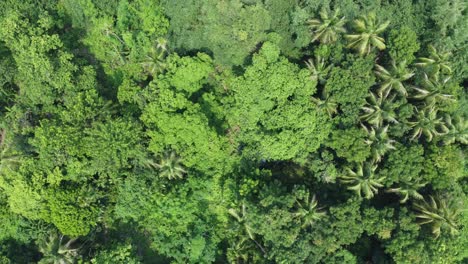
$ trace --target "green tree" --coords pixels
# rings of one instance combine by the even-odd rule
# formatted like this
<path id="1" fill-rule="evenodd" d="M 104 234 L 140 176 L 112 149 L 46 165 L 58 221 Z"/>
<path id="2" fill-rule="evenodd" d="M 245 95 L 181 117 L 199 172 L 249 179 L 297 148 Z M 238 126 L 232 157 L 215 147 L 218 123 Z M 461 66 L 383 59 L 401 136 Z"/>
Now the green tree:
<path id="1" fill-rule="evenodd" d="M 383 33 L 390 23 L 391 22 L 387 21 L 381 24 L 377 22 L 377 17 L 375 13 L 369 13 L 369 14 L 353 21 L 354 30 L 356 34 L 350 34 L 346 35 L 346 39 L 349 41 L 348 48 L 352 48 L 357 50 L 361 56 L 365 55 L 370 53 L 375 46 L 380 50 L 384 50 L 386 47 L 384 39 L 378 35 Z"/>
<path id="2" fill-rule="evenodd" d="M 383 182 L 386 178 L 375 174 L 375 170 L 377 169 L 377 165 L 367 162 L 364 163 L 360 163 L 355 166 L 355 170 L 348 167 L 345 168 L 345 174 L 340 177 L 341 182 L 346 185 L 351 185 L 347 189 L 355 191 L 360 198 L 363 193 L 366 199 L 370 199 L 374 197 L 374 195 L 378 193 L 379 188 L 383 187 Z"/>
<path id="3" fill-rule="evenodd" d="M 388 125 L 384 127 L 378 128 L 371 127 L 370 129 L 363 125 L 362 124 L 363 129 L 367 132 L 367 138 L 365 141 L 370 147 L 371 151 L 371 155 L 372 159 L 376 162 L 380 162 L 383 156 L 390 150 L 394 150 L 395 148 L 394 146 L 395 140 L 390 139 L 387 132 L 388 130 Z"/>
<path id="4" fill-rule="evenodd" d="M 307 21 L 310 29 L 312 30 L 313 37 L 311 42 L 314 42 L 318 40 L 323 43 L 331 43 L 336 42 L 340 33 L 346 33 L 344 26 L 346 22 L 345 17 L 339 17 L 339 9 L 336 9 L 333 13 L 323 10 L 319 12 L 320 19 L 311 19 Z"/>
<path id="5" fill-rule="evenodd" d="M 440 236 L 442 230 L 446 230 L 453 235 L 458 233 L 457 220 L 458 215 L 461 213 L 459 206 L 454 200 L 448 200 L 445 198 L 438 196 L 434 197 L 429 195 L 429 200 L 424 200 L 420 202 L 416 202 L 414 205 L 414 208 L 417 212 L 416 217 L 420 219 L 419 225 L 430 224 L 432 232 L 436 238 Z"/>
<path id="6" fill-rule="evenodd" d="M 423 135 L 425 135 L 427 141 L 431 141 L 436 136 L 445 135 L 448 131 L 448 129 L 444 122 L 442 117 L 438 117 L 437 109 L 432 108 L 428 108 L 421 110 L 415 109 L 416 113 L 415 121 L 408 122 L 412 129 L 412 133 L 411 140 L 418 139 Z"/>
<path id="7" fill-rule="evenodd" d="M 380 65 L 376 65 L 376 69 L 375 74 L 384 82 L 379 86 L 378 92 L 380 96 L 386 98 L 391 91 L 393 90 L 397 91 L 400 95 L 407 96 L 408 94 L 407 89 L 403 83 L 411 78 L 415 74 L 406 68 L 406 61 L 401 61 L 397 65 L 395 61 L 391 61 L 391 70 L 389 71 Z"/>
<path id="8" fill-rule="evenodd" d="M 361 108 L 364 112 L 360 117 L 360 119 L 376 127 L 382 127 L 384 122 L 393 123 L 393 124 L 398 123 L 397 119 L 397 115 L 395 112 L 395 106 L 394 101 L 395 95 L 388 98 L 378 94 L 378 96 L 371 92 L 368 97 L 367 104 Z"/>
<path id="9" fill-rule="evenodd" d="M 294 213 L 294 217 L 301 219 L 302 224 L 300 228 L 306 228 L 313 225 L 315 221 L 316 221 L 322 218 L 326 213 L 320 210 L 323 208 L 318 207 L 318 202 L 315 195 L 314 194 L 311 198 L 309 193 L 306 193 L 308 194 L 304 197 L 304 201 L 302 201 L 296 200 L 298 208 L 296 212 Z"/>
<path id="10" fill-rule="evenodd" d="M 427 70 L 429 74 L 434 75 L 439 75 L 439 73 L 446 74 L 451 74 L 452 70 L 449 62 L 450 52 L 443 52 L 436 50 L 434 46 L 430 45 L 428 48 L 429 50 L 429 57 L 427 58 L 424 57 L 418 58 L 418 62 L 414 64 Z"/>
<path id="11" fill-rule="evenodd" d="M 69 239 L 53 231 L 49 236 L 41 240 L 38 245 L 39 250 L 43 255 L 39 263 L 44 264 L 68 264 L 77 263 L 79 256 L 79 248 L 72 245 L 78 240 L 76 239 Z"/>

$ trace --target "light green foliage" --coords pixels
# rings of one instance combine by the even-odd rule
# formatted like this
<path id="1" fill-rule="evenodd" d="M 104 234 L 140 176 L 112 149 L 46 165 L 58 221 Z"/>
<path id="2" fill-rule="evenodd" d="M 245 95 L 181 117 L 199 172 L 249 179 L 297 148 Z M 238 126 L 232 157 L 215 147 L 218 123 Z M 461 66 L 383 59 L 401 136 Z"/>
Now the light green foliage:
<path id="1" fill-rule="evenodd" d="M 463 0 L 338 0 L 2 0 L 0 6 L 0 263 L 260 263 L 368 263 L 450 264 L 465 263 L 468 258 L 467 171 L 466 160 L 467 105 L 466 81 L 468 62 L 467 5 Z"/>
<path id="2" fill-rule="evenodd" d="M 389 153 L 388 158 L 384 162 L 382 166 L 381 174 L 386 176 L 386 182 L 390 185 L 396 182 L 408 182 L 415 181 L 421 177 L 420 175 L 424 165 L 423 165 L 425 161 L 423 157 L 424 153 L 424 148 L 420 145 L 415 145 L 407 147 L 397 143 L 395 150 Z"/>
<path id="3" fill-rule="evenodd" d="M 349 162 L 362 162 L 366 160 L 370 155 L 370 146 L 366 144 L 365 140 L 367 136 L 366 132 L 362 129 L 354 128 L 343 130 L 333 130 L 332 134 L 331 139 L 327 144 L 329 146 L 335 151 L 337 156 L 345 159 Z"/>
<path id="4" fill-rule="evenodd" d="M 431 145 L 426 155 L 426 162 L 423 168 L 424 174 L 427 180 L 431 181 L 434 187 L 438 189 L 449 187 L 459 179 L 466 176 L 465 163 L 465 153 L 457 146 L 453 145 L 440 147 L 436 147 L 435 145 Z"/>
<path id="5" fill-rule="evenodd" d="M 325 113 L 317 112 L 309 99 L 315 92 L 315 82 L 311 81 L 306 70 L 301 70 L 284 58 L 278 56 L 279 50 L 274 44 L 267 42 L 253 59 L 253 65 L 247 68 L 245 74 L 233 80 L 230 86 L 233 96 L 233 101 L 228 118 L 229 124 L 239 130 L 236 140 L 246 145 L 243 152 L 254 157 L 270 160 L 304 159 L 307 154 L 316 150 L 328 134 L 329 127 L 325 122 Z"/>
<path id="6" fill-rule="evenodd" d="M 413 62 L 415 58 L 414 54 L 420 50 L 420 46 L 417 40 L 417 36 L 415 32 L 410 28 L 405 26 L 397 30 L 396 29 L 390 30 L 388 41 L 388 45 L 389 53 L 393 60 L 401 62 L 402 61 L 406 61 L 409 65 Z"/>
<path id="7" fill-rule="evenodd" d="M 103 250 L 98 253 L 91 261 L 91 263 L 100 264 L 124 263 L 133 264 L 137 264 L 142 262 L 135 256 L 135 248 L 130 244 L 118 244 L 109 249 Z"/>
<path id="8" fill-rule="evenodd" d="M 216 128 L 212 127 L 207 117 L 210 113 L 205 112 L 198 102 L 192 102 L 190 96 L 194 93 L 200 91 L 207 82 L 212 69 L 211 62 L 206 54 L 199 54 L 197 58 L 183 58 L 177 57 L 170 59 L 171 63 L 166 74 L 158 76 L 157 81 L 153 81 L 143 93 L 144 102 L 141 107 L 143 112 L 141 119 L 148 128 L 147 134 L 151 138 L 149 149 L 155 154 L 163 153 L 166 148 L 172 148 L 184 161 L 184 165 L 188 167 L 194 167 L 206 173 L 216 173 L 225 170 L 223 157 L 228 149 L 225 139 L 219 137 Z M 192 73 L 191 69 L 198 69 Z M 173 79 L 177 76 L 177 80 Z"/>
<path id="9" fill-rule="evenodd" d="M 195 0 L 187 1 L 182 1 L 164 0 L 162 3 L 166 14 L 172 22 L 169 29 L 170 38 L 169 39 L 171 46 L 177 50 L 202 50 L 212 52 L 216 61 L 222 64 L 229 65 L 242 65 L 246 56 L 254 50 L 256 45 L 260 42 L 266 40 L 266 32 L 270 27 L 271 21 L 271 17 L 265 8 L 259 3 L 248 5 L 239 0 L 229 1 L 206 0 L 202 1 Z M 217 21 L 215 24 L 211 21 Z"/>
<path id="10" fill-rule="evenodd" d="M 124 71 L 126 75 L 139 79 L 144 79 L 145 73 L 141 69 L 146 67 L 146 62 L 158 44 L 158 39 L 167 33 L 168 21 L 163 14 L 162 10 L 157 1 L 142 0 L 130 2 L 126 0 L 118 1 L 115 13 L 100 15 L 100 9 L 95 6 L 90 0 L 82 0 L 73 3 L 65 0 L 64 7 L 66 14 L 70 16 L 76 27 L 86 26 L 87 35 L 82 41 L 87 45 L 92 53 L 98 60 L 102 62 L 106 73 L 113 76 L 118 84 Z"/>
<path id="11" fill-rule="evenodd" d="M 374 84 L 375 80 L 374 75 L 369 73 L 373 66 L 373 64 L 370 58 L 359 58 L 354 60 L 350 66 L 345 69 L 341 68 L 333 68 L 325 85 L 325 91 L 338 103 L 340 116 L 340 121 L 344 124 L 349 125 L 354 124 L 358 121 L 359 109 L 364 105 L 366 97 L 370 87 Z"/>

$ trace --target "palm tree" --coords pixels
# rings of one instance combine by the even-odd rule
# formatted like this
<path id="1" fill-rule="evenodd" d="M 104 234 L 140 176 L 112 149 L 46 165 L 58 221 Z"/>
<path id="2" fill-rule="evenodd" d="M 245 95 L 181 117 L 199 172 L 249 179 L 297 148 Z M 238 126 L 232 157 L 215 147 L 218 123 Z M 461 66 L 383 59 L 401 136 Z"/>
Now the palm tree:
<path id="1" fill-rule="evenodd" d="M 249 251 L 251 250 L 251 246 L 248 239 L 244 237 L 243 237 L 234 243 L 230 243 L 230 247 L 227 250 L 227 257 L 231 264 L 232 263 L 249 263 L 249 260 L 251 260 L 250 252 Z"/>
<path id="2" fill-rule="evenodd" d="M 253 231 L 249 224 L 246 222 L 247 218 L 246 207 L 244 203 L 242 203 L 241 206 L 240 210 L 238 211 L 232 208 L 231 207 L 228 211 L 228 213 L 236 219 L 239 224 L 243 226 L 243 229 L 247 234 L 250 239 L 254 240 L 254 236 Z"/>
<path id="3" fill-rule="evenodd" d="M 419 61 L 420 62 L 414 64 L 421 67 L 422 67 L 426 69 L 429 69 L 430 72 L 436 75 L 439 75 L 439 73 L 451 74 L 452 70 L 449 63 L 449 58 L 451 54 L 452 53 L 448 52 L 437 51 L 434 46 L 430 45 L 429 46 L 429 58 L 426 58 L 422 57 L 418 59 Z"/>
<path id="4" fill-rule="evenodd" d="M 174 151 L 166 151 L 162 158 L 161 158 L 159 163 L 156 163 L 150 159 L 145 159 L 142 163 L 147 167 L 159 170 L 159 177 L 166 178 L 170 180 L 183 178 L 183 177 L 186 172 L 183 167 L 182 160 L 178 157 Z"/>
<path id="5" fill-rule="evenodd" d="M 330 65 L 327 66 L 324 59 L 320 56 L 316 56 L 314 60 L 310 59 L 305 62 L 306 65 L 311 74 L 311 79 L 319 82 L 322 84 L 324 83 L 329 72 L 332 66 Z"/>
<path id="6" fill-rule="evenodd" d="M 248 222 L 247 219 L 247 215 L 245 203 L 242 203 L 239 211 L 235 209 L 231 208 L 228 211 L 229 214 L 236 219 L 236 221 L 242 228 L 242 234 L 244 231 L 246 235 L 247 234 L 248 238 L 252 240 L 262 251 L 264 254 L 265 252 L 262 246 L 255 240 L 255 236 L 252 228 Z"/>
<path id="7" fill-rule="evenodd" d="M 361 108 L 365 113 L 359 117 L 360 119 L 368 123 L 377 127 L 381 127 L 385 121 L 392 123 L 398 123 L 394 109 L 393 101 L 395 97 L 395 94 L 389 98 L 382 97 L 382 95 L 377 96 L 371 92 L 368 97 L 367 102 L 365 106 Z"/>
<path id="8" fill-rule="evenodd" d="M 454 201 L 443 198 L 439 196 L 434 197 L 429 195 L 429 200 L 423 200 L 414 204 L 414 208 L 417 212 L 416 217 L 420 219 L 418 224 L 422 225 L 427 224 L 431 224 L 432 233 L 434 234 L 436 238 L 440 236 L 442 230 L 448 230 L 452 236 L 453 235 L 458 233 L 457 221 L 457 217 L 462 211 L 459 207 Z"/>
<path id="9" fill-rule="evenodd" d="M 357 165 L 356 171 L 353 171 L 350 167 L 345 168 L 346 175 L 339 177 L 341 178 L 341 182 L 347 185 L 351 185 L 347 189 L 355 191 L 361 198 L 363 193 L 366 199 L 370 199 L 377 193 L 379 188 L 383 187 L 382 183 L 385 179 L 385 177 L 379 177 L 375 175 L 375 171 L 378 166 L 372 163 L 366 162 Z"/>
<path id="10" fill-rule="evenodd" d="M 387 97 L 392 90 L 396 90 L 400 94 L 407 97 L 407 90 L 403 82 L 411 78 L 415 74 L 406 68 L 406 61 L 402 61 L 396 65 L 395 61 L 391 61 L 391 70 L 388 70 L 383 67 L 379 65 L 375 65 L 376 69 L 375 73 L 383 82 L 378 90 L 379 96 Z"/>
<path id="11" fill-rule="evenodd" d="M 148 74 L 154 77 L 158 74 L 163 72 L 166 67 L 165 58 L 167 54 L 167 40 L 159 38 L 156 42 L 151 48 L 144 60 L 141 64 L 146 72 Z"/>
<path id="12" fill-rule="evenodd" d="M 387 132 L 388 130 L 388 125 L 382 128 L 377 128 L 371 127 L 369 130 L 366 126 L 362 125 L 363 129 L 366 131 L 368 138 L 364 142 L 369 145 L 371 149 L 371 154 L 374 161 L 379 162 L 384 155 L 390 150 L 396 148 L 392 145 L 395 143 L 395 140 L 390 139 Z"/>
<path id="13" fill-rule="evenodd" d="M 323 208 L 318 208 L 318 203 L 316 199 L 316 196 L 314 195 L 309 199 L 310 194 L 308 193 L 307 193 L 305 199 L 304 197 L 304 202 L 302 202 L 296 199 L 296 204 L 297 202 L 298 207 L 297 211 L 293 214 L 295 218 L 299 218 L 300 219 L 302 223 L 301 228 L 305 228 L 309 226 L 312 226 L 314 222 L 320 219 L 324 216 L 326 215 L 326 213 L 321 211 L 319 211 Z"/>
<path id="14" fill-rule="evenodd" d="M 427 107 L 433 107 L 438 102 L 449 100 L 454 100 L 452 95 L 442 93 L 446 88 L 446 83 L 449 81 L 450 77 L 445 78 L 440 82 L 438 75 L 433 75 L 430 79 L 425 73 L 423 81 L 423 85 L 425 89 L 414 87 L 413 88 L 418 94 L 412 97 L 419 100 L 425 100 Z"/>
<path id="15" fill-rule="evenodd" d="M 311 101 L 316 104 L 317 107 L 319 111 L 325 111 L 329 116 L 330 118 L 334 117 L 332 116 L 337 113 L 337 109 L 338 105 L 337 104 L 333 97 L 329 96 L 327 95 L 329 94 L 324 93 L 324 99 L 317 98 L 313 97 L 311 97 Z"/>
<path id="16" fill-rule="evenodd" d="M 448 128 L 448 133 L 445 134 L 443 140 L 445 144 L 451 144 L 455 142 L 458 142 L 462 144 L 468 144 L 468 121 L 464 120 L 465 119 L 461 116 L 456 116 L 452 118 L 448 113 L 445 117 L 445 122 Z"/>
<path id="17" fill-rule="evenodd" d="M 312 31 L 313 35 L 312 42 L 314 42 L 318 40 L 323 43 L 331 43 L 335 42 L 338 38 L 338 33 L 345 33 L 346 31 L 344 27 L 345 22 L 345 17 L 339 17 L 339 9 L 336 9 L 331 15 L 324 10 L 319 13 L 320 15 L 320 19 L 312 19 L 308 20 L 309 27 Z"/>
<path id="18" fill-rule="evenodd" d="M 410 140 L 419 139 L 423 133 L 428 141 L 432 141 L 433 137 L 445 134 L 449 131 L 442 118 L 439 118 L 437 114 L 437 110 L 433 107 L 429 108 L 425 108 L 421 110 L 416 109 L 416 121 L 407 123 L 412 127 L 413 134 Z"/>
<path id="19" fill-rule="evenodd" d="M 20 156 L 17 155 L 13 153 L 10 147 L 10 145 L 5 142 L 6 132 L 6 130 L 0 130 L 0 176 L 8 170 L 13 170 L 19 166 L 20 164 Z"/>
<path id="20" fill-rule="evenodd" d="M 64 236 L 53 232 L 45 239 L 41 240 L 39 244 L 38 243 L 39 250 L 43 255 L 42 259 L 38 262 L 41 264 L 69 264 L 76 263 L 78 254 L 79 248 L 73 248 L 72 245 L 78 239 L 70 239 L 67 241 Z"/>
<path id="21" fill-rule="evenodd" d="M 405 181 L 401 181 L 399 187 L 393 188 L 388 189 L 386 192 L 391 193 L 395 193 L 401 196 L 400 203 L 404 203 L 407 202 L 410 197 L 415 199 L 418 200 L 423 200 L 423 196 L 417 191 L 421 188 L 423 187 L 428 183 L 411 182 Z"/>
<path id="22" fill-rule="evenodd" d="M 345 37 L 351 42 L 348 44 L 348 48 L 352 48 L 357 50 L 361 56 L 365 55 L 370 53 L 373 48 L 376 47 L 380 50 L 384 50 L 386 47 L 385 42 L 383 38 L 378 36 L 386 29 L 390 23 L 389 21 L 379 24 L 375 13 L 371 13 L 366 16 L 362 16 L 361 18 L 354 20 L 354 27 L 356 31 L 356 34 L 350 34 Z"/>

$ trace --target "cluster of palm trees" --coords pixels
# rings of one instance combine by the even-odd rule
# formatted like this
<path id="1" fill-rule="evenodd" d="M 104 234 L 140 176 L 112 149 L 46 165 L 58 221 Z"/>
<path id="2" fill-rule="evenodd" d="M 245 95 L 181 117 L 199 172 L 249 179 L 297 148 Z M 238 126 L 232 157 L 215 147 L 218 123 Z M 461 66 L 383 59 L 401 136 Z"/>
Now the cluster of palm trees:
<path id="1" fill-rule="evenodd" d="M 429 57 L 418 58 L 414 69 L 410 69 L 406 61 L 391 61 L 387 68 L 379 64 L 375 65 L 375 75 L 380 82 L 369 94 L 360 116 L 361 125 L 367 135 L 365 143 L 369 145 L 371 150 L 371 158 L 364 162 L 345 167 L 344 173 L 339 180 L 360 196 L 370 200 L 384 185 L 385 178 L 376 173 L 378 164 L 389 151 L 394 149 L 395 140 L 391 139 L 388 132 L 391 125 L 403 123 L 409 131 L 411 140 L 418 140 L 423 137 L 427 143 L 438 137 L 446 144 L 457 142 L 464 144 L 468 144 L 468 123 L 460 116 L 441 115 L 441 106 L 454 100 L 452 95 L 446 93 L 452 71 L 449 62 L 450 53 L 437 50 L 434 46 L 429 46 Z M 423 219 L 422 224 L 433 223 L 433 233 L 438 237 L 441 227 L 448 227 L 451 234 L 455 233 L 456 227 L 454 219 L 458 213 L 451 210 L 446 199 L 430 197 L 428 203 L 418 191 L 428 183 L 416 181 L 412 182 L 400 182 L 399 186 L 387 189 L 387 192 L 399 194 L 402 204 L 414 198 L 415 209 L 420 213 L 416 217 Z M 347 47 L 354 49 L 362 56 L 369 54 L 375 49 L 382 50 L 386 48 L 385 41 L 381 35 L 389 25 L 389 20 L 380 24 L 374 12 L 364 16 L 362 16 L 352 22 L 352 33 L 344 36 L 348 43 Z M 319 18 L 309 20 L 309 26 L 312 32 L 312 42 L 318 41 L 327 44 L 335 42 L 340 38 L 340 34 L 348 33 L 345 27 L 347 22 L 344 17 L 340 17 L 339 10 L 332 12 L 321 11 Z M 331 68 L 323 58 L 318 57 L 314 60 L 309 60 L 306 64 L 311 74 L 311 78 L 322 84 Z M 337 113 L 337 105 L 331 97 L 324 90 L 319 98 L 312 98 L 318 109 L 327 112 L 330 117 Z M 396 101 L 409 103 L 413 110 L 413 114 L 410 120 L 399 120 Z M 414 76 L 421 77 L 420 85 L 416 86 L 413 80 Z"/>
<path id="2" fill-rule="evenodd" d="M 349 48 L 356 49 L 360 55 L 368 54 L 375 48 L 382 50 L 386 48 L 385 42 L 383 38 L 379 36 L 388 26 L 390 22 L 378 23 L 378 21 L 375 13 L 371 13 L 366 16 L 363 16 L 353 21 L 353 27 L 354 31 L 353 34 L 348 34 L 344 36 L 349 42 L 347 47 Z M 320 13 L 320 18 L 311 19 L 307 22 L 313 33 L 312 42 L 319 41 L 326 44 L 336 42 L 339 38 L 341 33 L 346 33 L 347 31 L 345 27 L 346 21 L 345 17 L 340 17 L 339 8 L 332 13 L 327 12 L 323 9 Z"/>

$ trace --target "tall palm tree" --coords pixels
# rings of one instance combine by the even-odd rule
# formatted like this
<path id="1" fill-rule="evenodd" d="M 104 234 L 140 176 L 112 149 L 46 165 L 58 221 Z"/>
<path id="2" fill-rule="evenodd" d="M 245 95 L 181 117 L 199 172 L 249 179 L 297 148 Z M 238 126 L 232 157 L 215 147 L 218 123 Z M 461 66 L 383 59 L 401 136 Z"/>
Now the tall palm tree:
<path id="1" fill-rule="evenodd" d="M 9 170 L 13 170 L 19 166 L 21 162 L 20 160 L 20 156 L 13 153 L 11 149 L 11 145 L 6 142 L 6 130 L 0 130 L 0 175 L 1 175 Z"/>
<path id="2" fill-rule="evenodd" d="M 78 239 L 67 239 L 62 235 L 55 233 L 52 233 L 46 238 L 40 241 L 39 245 L 38 243 L 39 250 L 43 255 L 42 259 L 39 262 L 39 264 L 72 264 L 77 262 L 77 259 L 79 248 L 72 247 L 73 243 Z"/>
<path id="3" fill-rule="evenodd" d="M 364 112 L 364 114 L 360 116 L 360 119 L 368 123 L 377 127 L 381 127 L 384 121 L 392 123 L 398 123 L 394 109 L 393 101 L 396 95 L 386 98 L 381 95 L 377 96 L 371 92 L 368 97 L 367 102 L 365 106 L 361 108 Z"/>
<path id="4" fill-rule="evenodd" d="M 146 73 L 154 77 L 158 74 L 163 72 L 166 67 L 165 59 L 167 54 L 167 41 L 164 39 L 158 39 L 154 45 L 153 45 L 143 61 L 142 60 L 141 64 L 146 72 Z"/>
<path id="5" fill-rule="evenodd" d="M 370 53 L 374 47 L 380 50 L 384 50 L 386 47 L 385 42 L 383 38 L 379 36 L 382 32 L 383 33 L 390 23 L 389 21 L 379 24 L 375 13 L 371 13 L 366 16 L 363 16 L 358 19 L 354 20 L 354 26 L 356 33 L 346 35 L 346 37 L 350 43 L 348 44 L 348 48 L 352 48 L 357 50 L 361 56 L 365 55 Z"/>
<path id="6" fill-rule="evenodd" d="M 330 96 L 326 93 L 324 91 L 324 96 L 322 97 L 323 99 L 312 97 L 311 96 L 311 101 L 316 104 L 317 107 L 319 111 L 323 111 L 327 113 L 331 119 L 333 115 L 337 113 L 337 108 L 338 106 L 334 98 Z"/>
<path id="7" fill-rule="evenodd" d="M 410 79 L 414 74 L 413 72 L 407 69 L 406 65 L 406 61 L 401 61 L 397 65 L 395 61 L 392 61 L 390 70 L 386 69 L 380 65 L 376 65 L 375 74 L 384 82 L 380 86 L 378 90 L 379 95 L 384 96 L 382 97 L 387 97 L 392 90 L 396 90 L 400 94 L 407 97 L 407 90 L 404 84 L 404 82 Z"/>
<path id="8" fill-rule="evenodd" d="M 355 171 L 348 167 L 346 169 L 345 167 L 346 175 L 340 177 L 341 182 L 347 185 L 351 185 L 347 189 L 355 191 L 361 198 L 363 193 L 366 199 L 371 199 L 374 195 L 378 193 L 379 188 L 383 187 L 383 183 L 382 183 L 385 179 L 385 177 L 380 177 L 375 174 L 375 170 L 377 169 L 377 165 L 372 163 L 366 162 L 364 163 L 357 164 Z"/>
<path id="9" fill-rule="evenodd" d="M 447 126 L 448 130 L 448 133 L 444 135 L 444 136 L 443 140 L 445 144 L 451 144 L 455 142 L 458 142 L 462 144 L 468 144 L 468 121 L 466 120 L 461 116 L 456 116 L 452 118 L 450 115 L 446 115 L 445 118 L 445 122 Z"/>
<path id="10" fill-rule="evenodd" d="M 395 143 L 395 140 L 390 139 L 387 132 L 388 130 L 388 125 L 384 127 L 378 128 L 371 127 L 370 129 L 363 125 L 362 126 L 366 132 L 368 137 L 364 142 L 369 145 L 371 149 L 371 155 L 374 161 L 379 162 L 384 155 L 390 150 L 396 148 L 392 145 Z"/>
<path id="11" fill-rule="evenodd" d="M 439 75 L 439 73 L 450 74 L 452 73 L 452 70 L 450 66 L 449 59 L 449 58 L 451 54 L 452 53 L 448 52 L 437 51 L 434 46 L 430 45 L 429 48 L 429 58 L 422 57 L 417 60 L 420 61 L 414 64 L 429 70 L 429 72 L 435 74 L 435 75 Z"/>
<path id="12" fill-rule="evenodd" d="M 255 243 L 259 249 L 261 249 L 264 254 L 266 252 L 265 251 L 263 247 L 255 240 L 255 235 L 253 229 L 250 225 L 247 220 L 248 219 L 248 215 L 246 211 L 246 208 L 245 203 L 242 203 L 239 211 L 233 208 L 229 208 L 228 212 L 236 221 L 241 227 L 241 228 L 243 235 L 247 234 L 247 237 Z"/>
<path id="13" fill-rule="evenodd" d="M 442 118 L 438 117 L 437 110 L 433 107 L 429 108 L 425 108 L 421 110 L 415 109 L 416 113 L 416 120 L 413 122 L 407 122 L 412 128 L 413 133 L 411 137 L 412 140 L 419 139 L 423 135 L 425 135 L 427 140 L 432 142 L 433 137 L 445 134 L 449 131 Z"/>
<path id="14" fill-rule="evenodd" d="M 302 202 L 296 199 L 296 204 L 297 202 L 298 207 L 297 211 L 293 214 L 295 218 L 299 218 L 300 219 L 302 223 L 301 228 L 306 228 L 313 225 L 313 223 L 325 216 L 327 214 L 324 212 L 320 210 L 323 209 L 318 207 L 318 201 L 316 200 L 316 196 L 314 195 L 309 199 L 310 194 L 308 193 L 307 192 L 306 196 Z"/>
<path id="15" fill-rule="evenodd" d="M 417 213 L 416 217 L 420 219 L 419 223 L 420 225 L 429 224 L 431 225 L 432 232 L 436 238 L 440 236 L 442 230 L 448 230 L 452 236 L 453 235 L 458 233 L 457 220 L 458 216 L 462 211 L 454 200 L 449 200 L 440 196 L 434 197 L 430 195 L 428 200 L 423 200 L 414 204 L 414 208 Z"/>
<path id="16" fill-rule="evenodd" d="M 147 167 L 159 170 L 159 177 L 166 178 L 170 180 L 183 178 L 183 177 L 186 172 L 182 164 L 182 160 L 178 157 L 174 151 L 166 151 L 160 159 L 159 164 L 150 159 L 146 159 L 141 162 Z"/>
<path id="17" fill-rule="evenodd" d="M 308 20 L 309 27 L 312 31 L 313 36 L 312 43 L 318 40 L 323 43 L 331 43 L 335 42 L 338 38 L 339 33 L 345 33 L 346 31 L 344 27 L 345 22 L 345 17 L 339 17 L 339 9 L 336 9 L 333 14 L 329 13 L 324 10 L 320 11 L 320 19 L 312 19 Z"/>
<path id="18" fill-rule="evenodd" d="M 449 81 L 450 77 L 447 77 L 440 81 L 438 75 L 434 75 L 430 77 L 425 73 L 423 81 L 423 86 L 425 89 L 414 87 L 412 88 L 418 93 L 412 97 L 419 100 L 425 100 L 427 107 L 433 107 L 436 103 L 449 100 L 454 100 L 452 95 L 448 94 L 444 94 L 443 92 L 446 88 L 446 83 Z"/>
<path id="19" fill-rule="evenodd" d="M 238 212 L 236 209 L 230 208 L 228 211 L 228 213 L 236 219 L 239 224 L 243 226 L 243 229 L 247 234 L 250 239 L 254 240 L 254 235 L 253 230 L 249 224 L 247 222 L 247 216 L 245 203 L 242 203 L 241 206 L 240 210 Z"/>
<path id="20" fill-rule="evenodd" d="M 410 199 L 408 198 L 413 198 L 417 200 L 422 200 L 423 196 L 418 192 L 418 190 L 425 186 L 427 183 L 413 182 L 405 181 L 401 181 L 398 187 L 389 189 L 385 192 L 391 193 L 395 193 L 397 194 L 401 197 L 400 202 L 401 203 L 405 203 Z"/>
<path id="21" fill-rule="evenodd" d="M 227 250 L 227 257 L 231 264 L 232 263 L 247 263 L 252 262 L 250 252 L 249 252 L 252 248 L 248 238 L 242 237 L 237 241 L 233 243 L 230 243 L 230 247 Z"/>
<path id="22" fill-rule="evenodd" d="M 332 66 L 330 65 L 326 65 L 324 58 L 317 56 L 316 55 L 315 60 L 311 59 L 307 60 L 305 63 L 308 69 L 311 74 L 311 79 L 317 81 L 322 84 L 324 83 L 329 72 Z"/>

